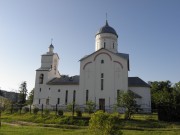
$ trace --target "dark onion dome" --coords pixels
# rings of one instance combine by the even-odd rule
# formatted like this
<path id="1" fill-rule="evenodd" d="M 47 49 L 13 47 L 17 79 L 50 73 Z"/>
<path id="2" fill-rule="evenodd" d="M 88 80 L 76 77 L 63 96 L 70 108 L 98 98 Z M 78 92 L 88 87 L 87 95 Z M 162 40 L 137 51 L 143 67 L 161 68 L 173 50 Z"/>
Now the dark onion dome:
<path id="1" fill-rule="evenodd" d="M 118 36 L 115 30 L 113 29 L 115 28 L 113 28 L 108 25 L 107 19 L 106 22 L 105 26 L 101 27 L 100 30 L 95 34 L 97 35 L 103 33 L 110 33 L 116 35 L 118 38 Z"/>
<path id="2" fill-rule="evenodd" d="M 54 46 L 52 44 L 48 47 L 50 48 L 54 48 Z"/>

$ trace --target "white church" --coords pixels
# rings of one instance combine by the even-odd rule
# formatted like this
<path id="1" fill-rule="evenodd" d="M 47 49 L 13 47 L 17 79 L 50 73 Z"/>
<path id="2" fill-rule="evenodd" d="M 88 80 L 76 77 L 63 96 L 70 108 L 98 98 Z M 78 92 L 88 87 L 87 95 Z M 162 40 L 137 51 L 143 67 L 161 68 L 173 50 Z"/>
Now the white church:
<path id="1" fill-rule="evenodd" d="M 40 108 L 42 105 L 47 108 L 52 108 L 56 105 L 61 108 L 65 108 L 69 104 L 73 102 L 77 105 L 83 110 L 86 105 L 87 101 L 91 101 L 95 103 L 97 109 L 108 111 L 112 111 L 115 104 L 117 104 L 117 96 L 121 90 L 126 91 L 132 91 L 136 96 L 137 105 L 138 103 L 144 112 L 151 112 L 151 98 L 150 87 L 148 84 L 138 77 L 128 77 L 128 71 L 130 70 L 129 61 L 129 55 L 124 53 L 118 52 L 118 35 L 114 29 L 106 22 L 105 26 L 99 29 L 95 36 L 95 52 L 92 53 L 80 59 L 80 75 L 72 76 L 63 75 L 58 71 L 58 67 L 59 57 L 57 53 L 54 53 L 54 46 L 51 44 L 47 53 L 43 54 L 41 57 L 41 67 L 36 70 L 36 75 L 34 97 L 33 105 L 34 105 Z"/>

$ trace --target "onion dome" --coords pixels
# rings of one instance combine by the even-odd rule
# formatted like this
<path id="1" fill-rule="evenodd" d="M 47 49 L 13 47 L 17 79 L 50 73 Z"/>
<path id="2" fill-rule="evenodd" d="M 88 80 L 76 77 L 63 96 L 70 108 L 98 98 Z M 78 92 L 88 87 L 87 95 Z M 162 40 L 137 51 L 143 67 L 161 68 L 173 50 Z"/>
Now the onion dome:
<path id="1" fill-rule="evenodd" d="M 101 27 L 100 30 L 95 34 L 97 35 L 103 33 L 110 33 L 116 35 L 118 38 L 118 36 L 115 30 L 113 30 L 115 29 L 108 25 L 107 19 L 106 22 L 105 26 Z"/>

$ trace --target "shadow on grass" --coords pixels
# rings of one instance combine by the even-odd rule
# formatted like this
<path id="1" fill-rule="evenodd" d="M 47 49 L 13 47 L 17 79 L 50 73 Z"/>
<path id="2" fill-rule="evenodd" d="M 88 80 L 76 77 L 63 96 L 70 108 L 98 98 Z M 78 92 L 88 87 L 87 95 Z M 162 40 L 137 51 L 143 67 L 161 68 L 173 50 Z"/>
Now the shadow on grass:
<path id="1" fill-rule="evenodd" d="M 166 122 L 154 120 L 121 120 L 118 124 L 121 129 L 128 130 L 138 130 L 142 131 L 147 130 L 145 131 L 150 130 L 148 131 L 155 130 L 165 130 L 167 131 L 172 129 L 173 128 L 179 130 L 180 130 L 180 122 L 175 122 L 177 123 L 173 122 L 174 123 L 170 122 Z"/>

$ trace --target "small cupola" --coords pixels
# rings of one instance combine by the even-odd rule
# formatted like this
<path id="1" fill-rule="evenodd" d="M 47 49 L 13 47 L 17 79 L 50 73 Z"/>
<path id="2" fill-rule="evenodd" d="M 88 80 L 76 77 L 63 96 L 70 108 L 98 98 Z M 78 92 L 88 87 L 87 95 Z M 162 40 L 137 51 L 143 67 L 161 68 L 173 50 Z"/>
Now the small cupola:
<path id="1" fill-rule="evenodd" d="M 47 52 L 52 53 L 53 53 L 54 47 L 52 44 L 49 46 L 49 51 Z"/>

